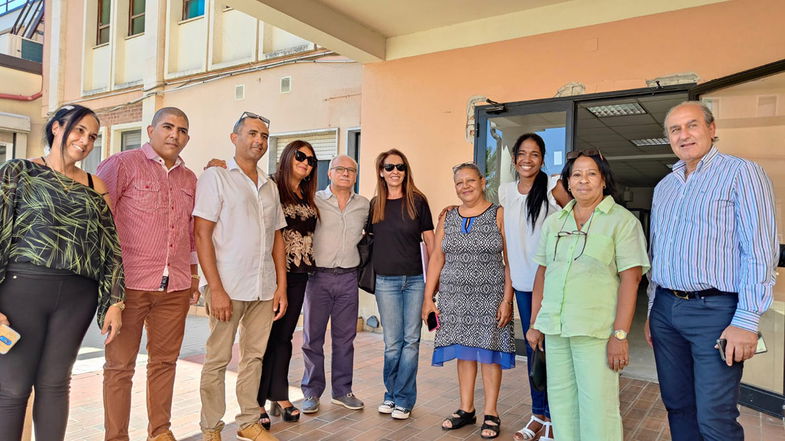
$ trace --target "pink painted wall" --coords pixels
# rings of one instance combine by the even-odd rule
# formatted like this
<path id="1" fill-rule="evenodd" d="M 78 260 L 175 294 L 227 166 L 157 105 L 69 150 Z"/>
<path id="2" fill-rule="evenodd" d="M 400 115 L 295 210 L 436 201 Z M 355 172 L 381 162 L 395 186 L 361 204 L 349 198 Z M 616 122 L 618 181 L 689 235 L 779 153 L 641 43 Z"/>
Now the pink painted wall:
<path id="1" fill-rule="evenodd" d="M 498 101 L 518 101 L 552 97 L 561 86 L 572 81 L 582 82 L 590 93 L 646 87 L 645 80 L 674 73 L 695 72 L 702 82 L 785 58 L 785 33 L 782 29 L 782 19 L 785 15 L 785 2 L 777 0 L 736 0 L 729 2 L 467 48 L 367 65 L 364 70 L 362 96 L 362 125 L 361 192 L 367 196 L 373 194 L 375 182 L 373 162 L 378 152 L 394 147 L 402 149 L 413 163 L 413 177 L 431 201 L 432 210 L 437 213 L 443 206 L 456 200 L 452 186 L 450 166 L 473 158 L 473 147 L 464 137 L 467 99 L 474 95 L 483 95 Z"/>

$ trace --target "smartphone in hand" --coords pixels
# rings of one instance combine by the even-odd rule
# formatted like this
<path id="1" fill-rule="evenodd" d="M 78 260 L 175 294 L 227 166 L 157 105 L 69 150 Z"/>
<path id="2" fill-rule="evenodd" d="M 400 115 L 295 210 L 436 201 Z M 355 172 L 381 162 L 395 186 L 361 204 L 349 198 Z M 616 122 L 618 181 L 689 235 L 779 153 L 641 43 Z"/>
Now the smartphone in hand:
<path id="1" fill-rule="evenodd" d="M 0 324 L 0 354 L 6 354 L 18 341 L 21 337 L 20 334 L 10 327 L 4 324 Z"/>
<path id="2" fill-rule="evenodd" d="M 434 312 L 433 311 L 428 314 L 427 318 L 427 322 L 428 330 L 430 331 L 434 331 L 440 327 L 438 316 L 435 312 Z"/>

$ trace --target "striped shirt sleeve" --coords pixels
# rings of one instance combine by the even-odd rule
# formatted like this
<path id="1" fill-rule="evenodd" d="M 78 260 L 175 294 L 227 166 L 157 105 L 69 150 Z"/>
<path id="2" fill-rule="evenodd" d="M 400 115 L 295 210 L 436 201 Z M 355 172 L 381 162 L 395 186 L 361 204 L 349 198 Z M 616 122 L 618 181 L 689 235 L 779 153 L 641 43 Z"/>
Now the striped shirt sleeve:
<path id="1" fill-rule="evenodd" d="M 737 309 L 730 325 L 757 333 L 760 317 L 769 307 L 772 301 L 772 290 L 775 280 L 775 272 L 777 256 L 776 230 L 772 184 L 761 167 L 753 162 L 745 161 L 735 178 L 734 188 L 735 194 L 734 205 L 740 252 L 739 295 Z"/>

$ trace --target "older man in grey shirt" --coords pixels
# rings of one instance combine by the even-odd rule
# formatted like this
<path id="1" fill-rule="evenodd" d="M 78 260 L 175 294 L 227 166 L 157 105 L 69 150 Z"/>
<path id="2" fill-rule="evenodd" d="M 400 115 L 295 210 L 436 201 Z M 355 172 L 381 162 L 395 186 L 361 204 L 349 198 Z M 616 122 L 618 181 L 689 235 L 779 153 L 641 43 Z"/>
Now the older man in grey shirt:
<path id="1" fill-rule="evenodd" d="M 357 267 L 360 262 L 357 246 L 369 213 L 369 200 L 353 191 L 357 174 L 357 163 L 349 156 L 339 155 L 330 162 L 328 173 L 331 183 L 327 189 L 317 192 L 315 201 L 320 213 L 314 236 L 314 256 L 317 266 L 315 273 L 308 280 L 303 308 L 304 322 L 303 350 L 305 369 L 301 385 L 304 397 L 302 413 L 316 413 L 319 409 L 319 398 L 326 388 L 323 347 L 328 320 L 331 320 L 332 354 L 332 402 L 353 410 L 363 409 L 363 403 L 352 394 L 354 341 L 358 311 Z"/>

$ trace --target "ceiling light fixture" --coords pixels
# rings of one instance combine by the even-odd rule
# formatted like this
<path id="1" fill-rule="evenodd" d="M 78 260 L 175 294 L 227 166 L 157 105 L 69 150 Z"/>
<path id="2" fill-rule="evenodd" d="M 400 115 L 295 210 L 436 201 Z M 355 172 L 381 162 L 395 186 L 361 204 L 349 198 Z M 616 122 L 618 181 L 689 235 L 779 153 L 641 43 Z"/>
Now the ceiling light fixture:
<path id="1" fill-rule="evenodd" d="M 647 114 L 646 110 L 639 104 L 636 102 L 628 103 L 608 105 L 591 106 L 586 109 L 598 118 L 611 117 Z"/>
<path id="2" fill-rule="evenodd" d="M 668 145 L 669 143 L 667 138 L 662 137 L 660 138 L 647 138 L 630 140 L 631 143 L 638 147 L 647 146 L 655 146 Z"/>

